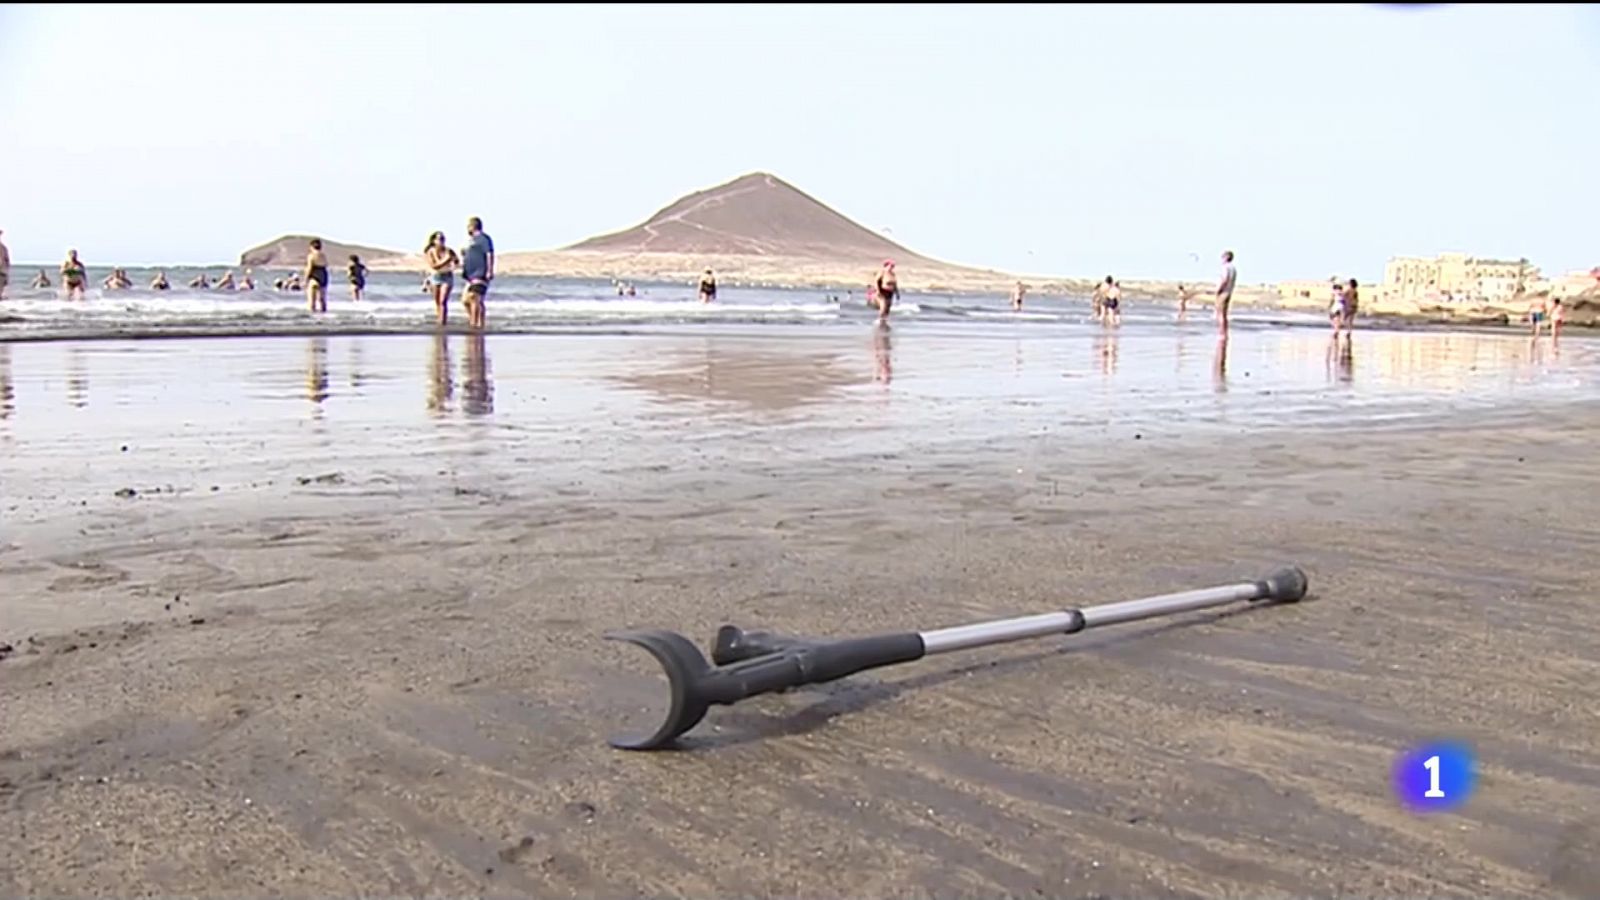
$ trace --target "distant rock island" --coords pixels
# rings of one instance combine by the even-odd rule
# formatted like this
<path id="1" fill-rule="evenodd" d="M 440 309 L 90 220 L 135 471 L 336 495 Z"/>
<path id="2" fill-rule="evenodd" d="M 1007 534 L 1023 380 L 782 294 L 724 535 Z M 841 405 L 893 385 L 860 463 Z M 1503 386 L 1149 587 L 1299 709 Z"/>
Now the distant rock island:
<path id="1" fill-rule="evenodd" d="M 279 268 L 297 268 L 305 264 L 312 235 L 285 235 L 267 243 L 245 250 L 240 255 L 240 267 Z M 365 263 L 404 256 L 397 251 L 352 244 L 347 244 L 323 238 L 323 250 L 332 263 L 347 259 L 350 254 L 359 255 Z"/>

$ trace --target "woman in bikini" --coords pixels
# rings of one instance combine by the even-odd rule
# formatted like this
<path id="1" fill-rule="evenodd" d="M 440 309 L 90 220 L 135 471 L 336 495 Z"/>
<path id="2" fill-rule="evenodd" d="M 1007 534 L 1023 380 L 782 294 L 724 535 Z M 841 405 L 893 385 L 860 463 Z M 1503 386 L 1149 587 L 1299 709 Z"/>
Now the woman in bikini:
<path id="1" fill-rule="evenodd" d="M 448 311 L 448 304 L 453 286 L 453 273 L 459 262 L 456 252 L 447 246 L 443 231 L 436 231 L 431 234 L 424 252 L 424 260 L 430 271 L 429 280 L 436 308 L 438 325 L 447 325 Z"/>
<path id="2" fill-rule="evenodd" d="M 61 265 L 60 270 L 64 290 L 68 299 L 85 300 L 86 266 L 79 260 L 77 249 L 70 249 L 66 259 Z"/>
<path id="3" fill-rule="evenodd" d="M 891 260 L 886 260 L 871 286 L 875 289 L 875 298 L 879 312 L 878 321 L 883 322 L 887 320 L 894 300 L 898 293 L 897 276 L 895 270 L 895 263 Z"/>
<path id="4" fill-rule="evenodd" d="M 321 240 L 314 238 L 309 243 L 308 254 L 304 272 L 304 279 L 310 312 L 327 312 L 327 289 L 329 281 L 328 264 Z"/>

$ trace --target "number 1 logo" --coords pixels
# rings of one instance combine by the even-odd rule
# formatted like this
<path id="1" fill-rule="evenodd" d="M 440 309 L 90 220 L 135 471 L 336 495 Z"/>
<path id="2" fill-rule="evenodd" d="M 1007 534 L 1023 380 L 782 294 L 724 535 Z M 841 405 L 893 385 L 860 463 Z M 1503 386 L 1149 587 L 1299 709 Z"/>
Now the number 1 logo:
<path id="1" fill-rule="evenodd" d="M 1401 754 L 1394 764 L 1392 782 L 1397 798 L 1412 811 L 1421 813 L 1441 812 L 1457 808 L 1469 798 L 1475 786 L 1477 774 L 1477 763 L 1471 748 L 1464 743 L 1440 742 L 1413 748 Z"/>

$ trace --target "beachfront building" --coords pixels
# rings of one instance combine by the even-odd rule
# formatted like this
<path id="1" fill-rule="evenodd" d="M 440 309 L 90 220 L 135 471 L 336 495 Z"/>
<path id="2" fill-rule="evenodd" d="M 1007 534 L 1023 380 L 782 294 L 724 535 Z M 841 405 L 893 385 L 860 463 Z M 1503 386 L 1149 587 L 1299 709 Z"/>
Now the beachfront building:
<path id="1" fill-rule="evenodd" d="M 1600 290 L 1600 267 L 1588 270 L 1575 270 L 1547 281 L 1541 280 L 1529 286 L 1529 293 L 1538 294 L 1545 294 L 1565 300 L 1592 291 Z"/>
<path id="2" fill-rule="evenodd" d="M 1322 280 L 1300 280 L 1279 282 L 1277 288 L 1281 307 L 1310 307 L 1325 308 L 1332 304 L 1333 296 L 1333 276 Z M 1360 303 L 1369 304 L 1386 298 L 1385 287 L 1357 277 Z M 1348 282 L 1348 276 L 1339 278 L 1340 283 Z"/>
<path id="3" fill-rule="evenodd" d="M 1459 253 L 1445 253 L 1432 258 L 1401 256 L 1391 258 L 1385 267 L 1383 282 L 1385 293 L 1398 299 L 1414 301 L 1502 303 L 1510 302 L 1527 291 L 1531 283 L 1539 281 L 1539 270 L 1525 259 L 1511 260 L 1474 257 Z"/>

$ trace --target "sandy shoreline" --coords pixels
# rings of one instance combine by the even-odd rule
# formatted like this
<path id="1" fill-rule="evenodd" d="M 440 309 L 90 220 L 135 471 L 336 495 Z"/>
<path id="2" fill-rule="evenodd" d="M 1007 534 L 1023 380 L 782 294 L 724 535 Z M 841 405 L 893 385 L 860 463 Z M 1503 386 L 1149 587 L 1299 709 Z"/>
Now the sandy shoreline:
<path id="1" fill-rule="evenodd" d="M 0 664 L 0 893 L 416 893 L 884 896 L 923 893 L 1151 896 L 1580 896 L 1600 879 L 1600 750 L 1589 688 L 1600 673 L 1592 531 L 1600 495 L 1588 461 L 1600 418 L 1593 403 L 1506 407 L 1399 429 L 1283 416 L 1311 402 L 1359 415 L 1411 383 L 1381 381 L 1373 360 L 1439 352 L 1361 347 L 1351 389 L 1302 381 L 1317 345 L 1282 336 L 1245 336 L 1218 392 L 1209 350 L 1159 377 L 1134 377 L 1170 340 L 1127 339 L 1119 375 L 1100 345 L 1018 345 L 1016 362 L 981 346 L 899 338 L 887 383 L 877 346 L 820 339 L 777 360 L 734 343 L 571 340 L 534 352 L 518 344 L 338 343 L 212 357 L 210 383 L 150 393 L 195 348 L 163 344 L 168 361 L 107 346 L 80 363 L 86 385 L 61 404 L 54 372 L 72 373 L 71 347 L 13 347 L 14 390 L 0 424 L 8 498 L 0 564 L 10 595 L 0 634 L 14 649 Z M 713 713 L 685 754 L 622 756 L 602 743 L 607 724 L 642 691 L 634 658 L 597 637 L 617 625 L 665 625 L 703 641 L 724 620 L 826 634 L 944 624 L 1235 580 L 1286 560 L 1308 568 L 1314 594 L 1304 605 L 1170 621 L 945 658 Z M 1441 734 L 1473 740 L 1486 767 L 1478 796 L 1457 815 L 1418 819 L 1390 796 L 1388 766 L 1400 748 Z M 1509 390 L 1531 371 L 1506 367 L 1484 376 Z M 1190 427 L 1175 412 L 1214 417 L 1216 428 Z"/>

